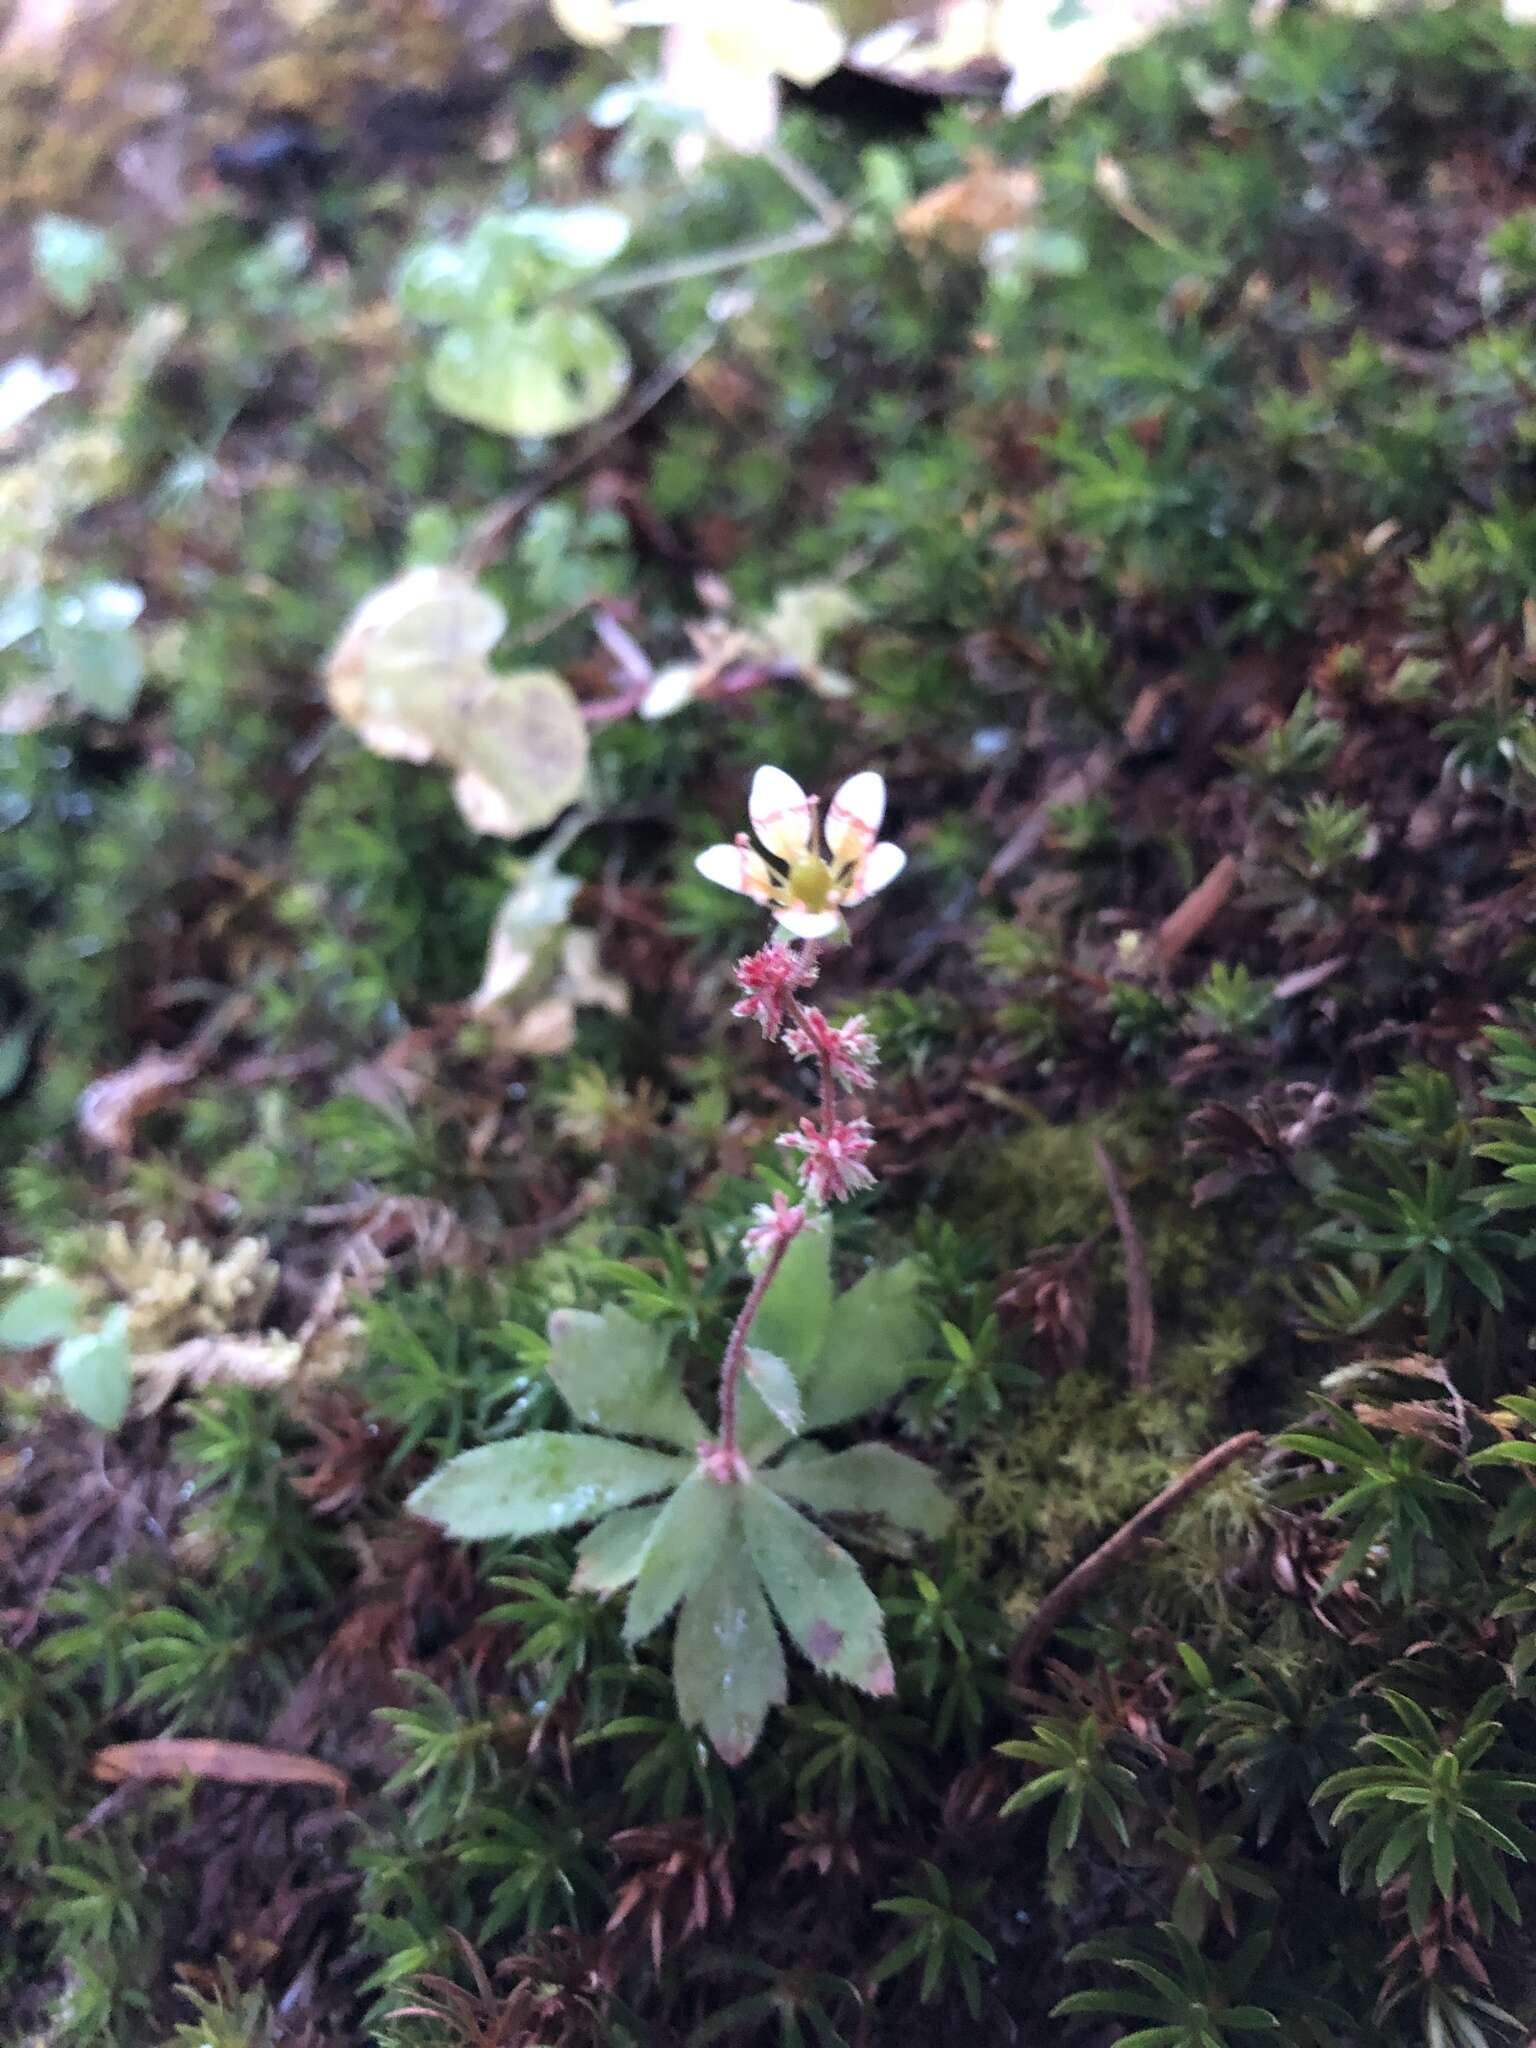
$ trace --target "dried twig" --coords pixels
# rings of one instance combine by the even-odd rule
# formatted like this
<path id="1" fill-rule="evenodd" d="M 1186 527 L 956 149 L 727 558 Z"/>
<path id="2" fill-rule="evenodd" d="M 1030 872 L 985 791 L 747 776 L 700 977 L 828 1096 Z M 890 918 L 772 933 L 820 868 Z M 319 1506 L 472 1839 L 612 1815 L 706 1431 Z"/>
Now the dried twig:
<path id="1" fill-rule="evenodd" d="M 1075 1568 L 1042 1600 L 1016 1642 L 1010 1665 L 1010 1682 L 1015 1689 L 1023 1687 L 1035 1660 L 1062 1622 L 1103 1579 L 1130 1555 L 1153 1530 L 1233 1462 L 1260 1446 L 1264 1439 L 1259 1431 L 1244 1431 L 1212 1449 L 1136 1513 L 1127 1522 Z"/>
<path id="2" fill-rule="evenodd" d="M 1130 1380 L 1139 1387 L 1150 1384 L 1152 1355 L 1155 1342 L 1155 1322 L 1151 1287 L 1144 1250 L 1118 1171 L 1103 1144 L 1095 1138 L 1092 1149 L 1104 1183 L 1122 1246 L 1126 1270 L 1128 1339 L 1127 1364 Z"/>
<path id="3" fill-rule="evenodd" d="M 1080 802 L 1104 790 L 1120 761 L 1120 749 L 1105 742 L 1092 751 L 1082 763 L 1055 782 L 1029 807 L 1012 834 L 994 857 L 980 881 L 981 894 L 989 894 L 995 886 L 1035 853 L 1049 828 L 1052 811 L 1061 806 Z"/>

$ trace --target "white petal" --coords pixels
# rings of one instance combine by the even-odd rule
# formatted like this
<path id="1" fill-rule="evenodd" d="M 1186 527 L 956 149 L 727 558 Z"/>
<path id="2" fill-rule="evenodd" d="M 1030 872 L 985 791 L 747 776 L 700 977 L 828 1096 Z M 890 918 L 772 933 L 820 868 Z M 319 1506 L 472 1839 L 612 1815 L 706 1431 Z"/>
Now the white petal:
<path id="1" fill-rule="evenodd" d="M 760 902 L 768 900 L 770 877 L 766 866 L 756 854 L 744 846 L 720 843 L 706 848 L 696 857 L 695 868 L 704 878 L 735 893 L 742 894 Z"/>
<path id="2" fill-rule="evenodd" d="M 682 709 L 696 696 L 706 680 L 706 673 L 702 665 L 697 663 L 677 663 L 663 668 L 655 677 L 639 706 L 639 716 L 646 720 L 656 720 L 670 716 Z"/>
<path id="3" fill-rule="evenodd" d="M 840 911 L 815 912 L 787 909 L 777 912 L 778 923 L 786 930 L 798 937 L 810 939 L 830 936 L 839 931 L 844 923 Z"/>
<path id="4" fill-rule="evenodd" d="M 759 841 L 767 851 L 791 864 L 810 852 L 815 812 L 809 798 L 794 779 L 777 767 L 764 765 L 755 772 L 749 796 L 749 817 Z"/>
<path id="5" fill-rule="evenodd" d="M 872 849 L 854 885 L 848 892 L 845 900 L 850 904 L 859 903 L 886 887 L 900 875 L 906 864 L 907 856 L 900 847 L 891 842 L 881 842 Z"/>
<path id="6" fill-rule="evenodd" d="M 841 63 L 847 41 L 826 7 L 813 0 L 776 0 L 760 10 L 758 31 L 764 54 L 772 68 L 802 86 L 812 86 L 830 74 Z M 750 19 L 753 9 L 744 9 Z"/>
<path id="7" fill-rule="evenodd" d="M 662 89 L 674 104 L 703 118 L 715 134 L 739 151 L 750 153 L 762 149 L 771 139 L 777 124 L 779 100 L 777 83 L 770 70 L 742 66 L 728 44 L 722 48 L 715 29 L 687 23 L 666 27 L 662 40 Z"/>
<path id="8" fill-rule="evenodd" d="M 557 24 L 573 39 L 593 47 L 610 47 L 622 40 L 625 24 L 620 18 L 613 0 L 550 0 L 551 10 Z"/>
<path id="9" fill-rule="evenodd" d="M 862 771 L 844 782 L 833 797 L 826 819 L 825 836 L 835 865 L 840 867 L 862 860 L 876 843 L 885 812 L 886 788 L 883 777 L 875 771 Z"/>

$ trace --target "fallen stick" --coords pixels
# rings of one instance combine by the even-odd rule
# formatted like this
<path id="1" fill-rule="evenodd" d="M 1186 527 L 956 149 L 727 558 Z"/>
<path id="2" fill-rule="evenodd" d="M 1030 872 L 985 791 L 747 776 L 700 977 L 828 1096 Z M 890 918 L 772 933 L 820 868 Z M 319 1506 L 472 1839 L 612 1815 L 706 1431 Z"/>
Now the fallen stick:
<path id="1" fill-rule="evenodd" d="M 1077 1607 L 1090 1591 L 1139 1546 L 1160 1524 L 1228 1466 L 1264 1442 L 1262 1432 L 1246 1430 L 1212 1449 L 1147 1503 L 1045 1596 L 1018 1638 L 1010 1662 L 1010 1683 L 1015 1689 L 1023 1686 L 1033 1663 L 1067 1614 Z"/>
<path id="2" fill-rule="evenodd" d="M 1142 1242 L 1116 1167 L 1103 1144 L 1095 1138 L 1092 1148 L 1108 1197 L 1121 1243 L 1126 1270 L 1127 1312 L 1127 1363 L 1130 1380 L 1137 1386 L 1150 1385 L 1152 1356 L 1155 1342 L 1155 1322 L 1151 1286 Z"/>

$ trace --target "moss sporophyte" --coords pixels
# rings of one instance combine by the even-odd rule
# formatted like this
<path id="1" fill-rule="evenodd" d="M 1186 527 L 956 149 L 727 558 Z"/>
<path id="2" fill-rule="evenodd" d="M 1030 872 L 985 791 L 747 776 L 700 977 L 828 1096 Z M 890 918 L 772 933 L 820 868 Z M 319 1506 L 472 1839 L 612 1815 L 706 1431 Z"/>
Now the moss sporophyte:
<path id="1" fill-rule="evenodd" d="M 914 1262 L 871 1271 L 839 1296 L 832 1281 L 830 1206 L 874 1185 L 871 1126 L 847 1101 L 874 1083 L 879 1046 L 860 1015 L 836 1025 L 804 998 L 820 974 L 819 948 L 844 929 L 842 910 L 871 896 L 901 873 L 905 856 L 878 836 L 886 803 L 883 778 L 866 770 L 833 795 L 818 842 L 818 805 L 782 770 L 762 767 L 753 779 L 748 809 L 756 841 L 712 847 L 698 857 L 699 871 L 771 909 L 778 927 L 763 947 L 737 962 L 735 1016 L 754 1022 L 816 1076 L 816 1107 L 776 1141 L 797 1156 L 798 1194 L 779 1189 L 755 1208 L 741 1236 L 751 1283 L 720 1358 L 717 1426 L 710 1432 L 685 1391 L 683 1361 L 670 1358 L 672 1333 L 618 1310 L 561 1309 L 549 1318 L 550 1375 L 580 1428 L 574 1433 L 538 1431 L 461 1454 L 415 1492 L 412 1506 L 460 1537 L 526 1536 L 595 1521 L 578 1555 L 574 1586 L 606 1598 L 628 1588 L 625 1639 L 637 1643 L 678 1610 L 673 1679 L 683 1722 L 701 1726 L 723 1758 L 736 1763 L 754 1746 L 769 1709 L 787 1697 L 781 1627 L 815 1667 L 881 1697 L 895 1687 L 879 1604 L 851 1555 L 809 1517 L 876 1516 L 917 1536 L 941 1533 L 951 1510 L 925 1466 L 880 1442 L 830 1452 L 811 1438 L 893 1398 L 921 1367 L 926 1335 Z"/>

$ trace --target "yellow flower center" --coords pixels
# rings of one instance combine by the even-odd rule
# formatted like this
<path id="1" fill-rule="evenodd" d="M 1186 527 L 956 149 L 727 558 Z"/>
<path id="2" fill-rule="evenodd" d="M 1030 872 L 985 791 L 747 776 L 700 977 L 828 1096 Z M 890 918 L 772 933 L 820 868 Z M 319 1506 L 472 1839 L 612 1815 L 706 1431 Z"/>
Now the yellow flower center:
<path id="1" fill-rule="evenodd" d="M 836 886 L 836 876 L 826 862 L 814 855 L 808 855 L 791 865 L 783 886 L 783 894 L 787 901 L 814 913 L 833 907 L 833 893 Z"/>

